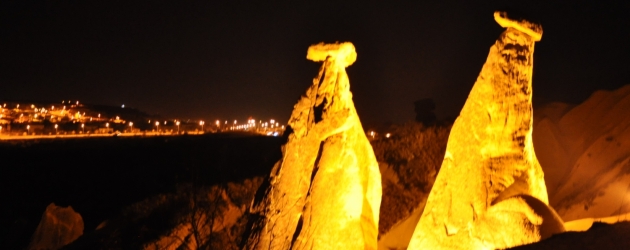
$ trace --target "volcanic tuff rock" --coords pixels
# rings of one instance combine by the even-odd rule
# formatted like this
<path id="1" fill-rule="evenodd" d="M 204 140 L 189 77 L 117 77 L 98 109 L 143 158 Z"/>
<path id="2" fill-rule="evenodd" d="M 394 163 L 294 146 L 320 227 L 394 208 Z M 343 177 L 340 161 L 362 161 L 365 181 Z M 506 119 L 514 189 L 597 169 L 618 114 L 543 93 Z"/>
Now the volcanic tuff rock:
<path id="1" fill-rule="evenodd" d="M 409 249 L 487 249 L 504 248 L 534 242 L 558 232 L 564 231 L 561 220 L 549 206 L 543 173 L 535 155 L 532 143 L 532 126 L 531 85 L 533 62 L 534 43 L 541 39 L 542 31 L 540 26 L 524 21 L 517 21 L 507 18 L 505 13 L 495 12 L 495 20 L 506 29 L 493 46 L 477 80 L 459 116 L 453 126 L 448 142 L 445 157 L 421 218 L 410 242 Z"/>
<path id="2" fill-rule="evenodd" d="M 51 250 L 58 249 L 74 241 L 83 234 L 84 224 L 81 215 L 75 212 L 70 206 L 66 208 L 56 206 L 53 202 L 47 206 L 47 207 L 27 249 L 32 250 Z"/>
<path id="3" fill-rule="evenodd" d="M 306 92 L 294 107 L 289 123 L 291 128 L 287 143 L 283 147 L 283 157 L 273 169 L 262 199 L 254 201 L 251 212 L 260 216 L 253 228 L 245 249 L 376 249 L 378 218 L 381 195 L 381 179 L 378 165 L 371 146 L 365 135 L 354 106 L 345 69 L 356 60 L 356 54 L 353 44 L 347 43 L 319 44 L 308 47 L 307 59 L 323 63 L 318 75 Z"/>
<path id="4" fill-rule="evenodd" d="M 584 102 L 576 106 L 560 103 L 550 104 L 536 112 L 533 137 L 538 156 L 545 173 L 545 178 L 549 193 L 549 202 L 557 210 L 559 215 L 566 221 L 588 218 L 607 217 L 630 212 L 630 157 L 630 117 L 627 113 L 630 109 L 630 84 L 613 91 L 597 91 Z"/>

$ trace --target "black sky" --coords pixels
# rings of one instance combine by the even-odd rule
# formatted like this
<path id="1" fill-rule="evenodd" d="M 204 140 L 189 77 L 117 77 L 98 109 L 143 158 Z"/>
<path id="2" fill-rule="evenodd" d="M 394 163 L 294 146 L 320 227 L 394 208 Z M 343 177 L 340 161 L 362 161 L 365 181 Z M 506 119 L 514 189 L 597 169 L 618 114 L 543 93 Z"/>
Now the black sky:
<path id="1" fill-rule="evenodd" d="M 542 24 L 544 32 L 542 40 L 535 46 L 534 81 L 534 104 L 539 105 L 553 101 L 579 103 L 597 89 L 615 89 L 630 82 L 630 9 L 624 1 L 604 1 L 582 2 L 522 1 L 518 4 L 507 1 L 445 1 L 390 3 L 360 3 L 339 1 L 283 4 L 257 4 L 235 1 L 185 1 L 150 1 L 142 2 L 120 1 L 3 1 L 0 5 L 0 99 L 54 100 L 70 99 L 95 104 L 125 105 L 172 118 L 243 120 L 249 116 L 287 120 L 295 103 L 317 73 L 319 65 L 305 59 L 307 47 L 318 42 L 351 41 L 356 45 L 358 60 L 348 70 L 357 110 L 364 123 L 402 122 L 414 119 L 413 102 L 421 98 L 432 98 L 437 102 L 438 117 L 457 116 L 486 58 L 490 47 L 503 31 L 493 20 L 493 10 L 506 10 Z"/>

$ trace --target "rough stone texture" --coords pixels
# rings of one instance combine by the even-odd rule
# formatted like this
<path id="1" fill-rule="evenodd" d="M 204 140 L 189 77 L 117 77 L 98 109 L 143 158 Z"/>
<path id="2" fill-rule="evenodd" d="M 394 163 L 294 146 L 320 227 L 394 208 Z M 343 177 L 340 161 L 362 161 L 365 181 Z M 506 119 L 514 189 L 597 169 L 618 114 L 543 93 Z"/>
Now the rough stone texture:
<path id="1" fill-rule="evenodd" d="M 564 231 L 561 220 L 549 206 L 543 172 L 536 158 L 532 142 L 532 120 L 531 89 L 534 43 L 540 39 L 542 32 L 541 27 L 525 21 L 510 20 L 504 13 L 495 12 L 495 20 L 506 29 L 491 48 L 486 62 L 459 116 L 453 126 L 448 142 L 444 161 L 428 199 L 427 204 L 409 245 L 409 249 L 492 249 L 509 247 L 538 241 L 555 233 Z"/>
<path id="2" fill-rule="evenodd" d="M 123 208 L 119 214 L 103 222 L 94 230 L 86 232 L 83 236 L 63 248 L 63 250 L 102 250 L 125 249 L 164 250 L 186 250 L 205 249 L 236 250 L 242 248 L 245 234 L 248 230 L 248 220 L 247 211 L 254 197 L 264 178 L 264 176 L 245 179 L 241 181 L 216 184 L 198 185 L 191 183 L 179 183 L 173 192 L 157 194 Z"/>
<path id="3" fill-rule="evenodd" d="M 539 160 L 545 172 L 545 178 L 548 190 L 550 203 L 565 221 L 569 221 L 587 218 L 597 218 L 613 216 L 630 212 L 630 195 L 628 195 L 630 183 L 630 117 L 627 113 L 630 109 L 630 84 L 613 91 L 604 90 L 596 91 L 583 103 L 576 105 L 553 103 L 535 111 L 533 140 Z"/>
<path id="4" fill-rule="evenodd" d="M 262 199 L 254 201 L 251 212 L 260 216 L 254 224 L 245 249 L 376 249 L 378 218 L 381 195 L 381 179 L 378 165 L 371 146 L 364 132 L 354 107 L 345 68 L 351 65 L 356 59 L 356 53 L 351 43 L 325 44 L 321 43 L 308 48 L 307 59 L 324 62 L 319 73 L 305 94 L 295 106 L 289 122 L 292 131 L 288 136 L 288 141 L 283 147 L 283 157 L 273 169 Z"/>
<path id="5" fill-rule="evenodd" d="M 53 202 L 47 206 L 47 207 L 27 249 L 32 250 L 51 250 L 58 249 L 74 241 L 83 234 L 84 224 L 81 215 L 75 212 L 70 206 L 66 208 L 56 206 Z"/>
<path id="6" fill-rule="evenodd" d="M 247 195 L 248 186 L 258 186 L 262 181 L 261 177 L 250 180 L 246 180 L 242 183 L 227 183 L 227 189 L 219 185 L 205 189 L 196 197 L 192 197 L 190 204 L 190 209 L 188 213 L 182 217 L 181 222 L 166 234 L 153 241 L 144 244 L 142 250 L 166 250 L 189 249 L 222 249 L 226 250 L 237 249 L 236 244 L 236 236 L 231 234 L 232 231 L 243 232 L 238 228 L 240 225 L 239 221 L 243 219 L 243 215 L 247 209 L 247 205 L 233 201 L 231 196 Z"/>

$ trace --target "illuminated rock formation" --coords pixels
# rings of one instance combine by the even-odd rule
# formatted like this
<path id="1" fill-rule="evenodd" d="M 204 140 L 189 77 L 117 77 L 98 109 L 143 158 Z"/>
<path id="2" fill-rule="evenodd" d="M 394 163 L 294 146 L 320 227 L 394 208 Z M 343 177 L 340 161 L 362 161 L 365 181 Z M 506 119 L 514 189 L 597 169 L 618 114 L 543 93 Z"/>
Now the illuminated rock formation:
<path id="1" fill-rule="evenodd" d="M 51 250 L 58 249 L 74 241 L 83 234 L 84 224 L 81 215 L 77 213 L 70 207 L 65 208 L 56 206 L 53 202 L 47 206 L 47 207 L 27 249 L 44 249 Z"/>
<path id="2" fill-rule="evenodd" d="M 542 170 L 536 158 L 532 142 L 532 77 L 534 44 L 541 39 L 542 31 L 540 26 L 528 22 L 508 19 L 505 13 L 496 12 L 494 16 L 496 21 L 506 29 L 493 46 L 477 80 L 459 116 L 453 126 L 448 142 L 445 157 L 421 218 L 410 242 L 409 249 L 491 249 L 504 248 L 538 241 L 555 233 L 564 231 L 561 220 L 548 205 L 548 198 Z"/>
<path id="3" fill-rule="evenodd" d="M 351 43 L 326 44 L 321 43 L 308 48 L 307 59 L 323 63 L 318 76 L 296 105 L 289 121 L 292 131 L 288 136 L 288 141 L 283 147 L 283 157 L 273 169 L 263 199 L 254 201 L 251 212 L 260 216 L 253 228 L 247 243 L 246 249 L 376 249 L 378 218 L 381 195 L 381 180 L 377 162 L 357 115 L 349 88 L 349 81 L 345 69 L 356 60 L 356 53 Z"/>

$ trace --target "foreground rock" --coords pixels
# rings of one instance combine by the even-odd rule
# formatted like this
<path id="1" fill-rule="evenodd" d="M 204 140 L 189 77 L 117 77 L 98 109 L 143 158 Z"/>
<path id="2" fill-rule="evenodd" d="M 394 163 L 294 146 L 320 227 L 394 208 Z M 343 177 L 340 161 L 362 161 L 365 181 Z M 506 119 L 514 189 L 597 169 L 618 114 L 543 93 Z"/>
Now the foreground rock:
<path id="1" fill-rule="evenodd" d="M 47 207 L 27 249 L 32 250 L 53 250 L 58 249 L 74 241 L 83 234 L 84 226 L 83 220 L 80 214 L 76 213 L 71 207 L 62 207 L 56 206 L 53 202 L 47 206 Z"/>
<path id="2" fill-rule="evenodd" d="M 495 19 L 506 30 L 491 48 L 489 55 L 460 115 L 454 123 L 448 142 L 445 157 L 421 218 L 410 242 L 409 249 L 488 249 L 505 248 L 535 242 L 564 230 L 561 220 L 549 206 L 543 172 L 536 158 L 532 142 L 532 126 L 531 85 L 533 62 L 534 43 L 541 39 L 542 27 L 527 22 L 508 19 L 505 13 L 496 12 Z"/>
<path id="3" fill-rule="evenodd" d="M 252 200 L 256 188 L 262 183 L 262 178 L 247 179 L 241 183 L 229 183 L 224 186 L 218 185 L 202 189 L 198 192 L 192 192 L 186 212 L 180 215 L 177 225 L 171 228 L 167 233 L 152 241 L 144 243 L 143 249 L 148 250 L 183 249 L 238 249 L 242 234 L 245 230 L 246 220 L 244 215 L 247 209 L 247 205 L 244 201 Z"/>
<path id="4" fill-rule="evenodd" d="M 289 124 L 293 132 L 288 135 L 288 141 L 283 147 L 283 158 L 273 169 L 263 198 L 254 202 L 251 213 L 258 215 L 260 219 L 254 224 L 246 249 L 376 249 L 378 218 L 381 195 L 381 178 L 376 159 L 358 118 L 349 88 L 349 81 L 345 69 L 356 60 L 356 53 L 351 43 L 329 44 L 322 44 L 309 47 L 307 58 L 314 61 L 323 63 L 318 76 L 308 90 L 295 106 Z"/>
<path id="5" fill-rule="evenodd" d="M 584 250 L 615 249 L 630 249 L 630 242 L 627 237 L 630 232 L 630 222 L 620 222 L 615 224 L 599 223 L 594 223 L 586 232 L 568 232 L 552 236 L 552 237 L 536 243 L 512 248 L 515 250 L 566 250 L 580 249 Z"/>
<path id="6" fill-rule="evenodd" d="M 236 182 L 231 182 L 208 186 L 195 187 L 189 183 L 178 184 L 176 191 L 153 196 L 124 208 L 121 214 L 102 223 L 93 231 L 89 232 L 62 249 L 67 250 L 81 250 L 85 249 L 98 250 L 121 249 L 157 249 L 161 250 L 172 249 L 215 249 L 234 250 L 241 249 L 244 241 L 242 237 L 247 230 L 248 217 L 246 212 L 257 190 L 263 181 L 263 177 L 257 177 Z"/>

